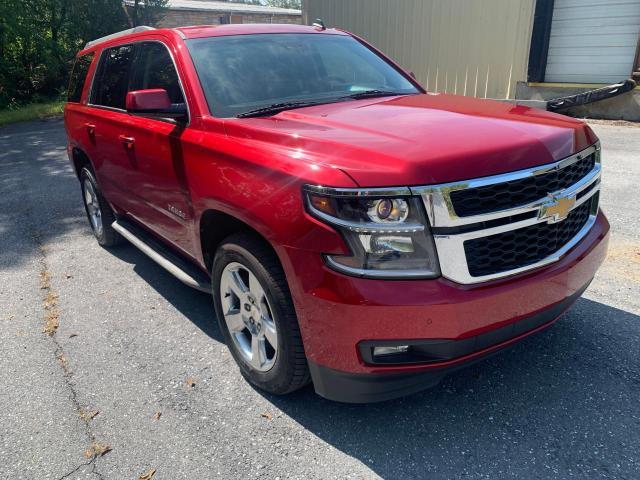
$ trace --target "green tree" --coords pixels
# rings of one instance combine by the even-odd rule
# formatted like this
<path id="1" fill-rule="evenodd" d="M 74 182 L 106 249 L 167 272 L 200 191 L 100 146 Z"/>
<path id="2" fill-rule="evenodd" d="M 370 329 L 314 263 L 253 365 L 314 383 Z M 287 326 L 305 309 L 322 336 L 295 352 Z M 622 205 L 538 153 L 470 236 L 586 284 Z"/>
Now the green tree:
<path id="1" fill-rule="evenodd" d="M 55 96 L 66 90 L 69 72 L 76 53 L 86 42 L 139 24 L 152 23 L 161 15 L 168 0 L 148 0 L 141 2 L 130 0 L 131 7 L 125 7 L 122 0 L 0 0 L 0 108 Z"/>
<path id="2" fill-rule="evenodd" d="M 266 3 L 271 6 L 280 7 L 282 8 L 301 9 L 301 0 L 266 0 Z"/>
<path id="3" fill-rule="evenodd" d="M 134 27 L 142 25 L 154 25 L 158 19 L 160 19 L 166 7 L 168 0 L 128 0 L 123 3 L 124 8 L 128 15 L 130 27 Z"/>

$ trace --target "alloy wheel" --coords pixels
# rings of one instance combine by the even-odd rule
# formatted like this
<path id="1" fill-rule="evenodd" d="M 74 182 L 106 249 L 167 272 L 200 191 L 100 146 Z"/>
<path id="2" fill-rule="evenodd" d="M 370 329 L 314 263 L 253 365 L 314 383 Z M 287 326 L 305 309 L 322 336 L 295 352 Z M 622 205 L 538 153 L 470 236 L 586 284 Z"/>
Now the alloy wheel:
<path id="1" fill-rule="evenodd" d="M 224 317 L 228 330 L 237 350 L 245 361 L 255 369 L 264 372 L 270 370 L 274 365 L 278 351 L 277 333 L 274 312 L 270 304 L 263 287 L 254 274 L 244 265 L 237 262 L 230 262 L 223 270 L 220 283 L 220 293 Z"/>
<path id="2" fill-rule="evenodd" d="M 103 228 L 102 219 L 102 215 L 97 194 L 93 184 L 89 179 L 85 179 L 83 186 L 84 200 L 92 227 L 96 235 L 98 236 L 102 235 Z"/>

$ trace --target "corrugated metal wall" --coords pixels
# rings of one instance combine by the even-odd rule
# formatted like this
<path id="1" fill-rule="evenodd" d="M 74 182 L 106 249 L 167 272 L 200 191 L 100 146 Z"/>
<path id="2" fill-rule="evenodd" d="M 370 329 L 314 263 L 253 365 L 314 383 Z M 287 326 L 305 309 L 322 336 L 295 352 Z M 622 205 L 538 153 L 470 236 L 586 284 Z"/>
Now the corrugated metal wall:
<path id="1" fill-rule="evenodd" d="M 414 72 L 421 83 L 428 89 L 485 98 L 514 98 L 516 81 L 526 80 L 526 75 L 535 0 L 303 0 L 303 17 L 306 24 L 321 17 L 327 26 L 345 29 L 365 38 L 407 69 Z"/>

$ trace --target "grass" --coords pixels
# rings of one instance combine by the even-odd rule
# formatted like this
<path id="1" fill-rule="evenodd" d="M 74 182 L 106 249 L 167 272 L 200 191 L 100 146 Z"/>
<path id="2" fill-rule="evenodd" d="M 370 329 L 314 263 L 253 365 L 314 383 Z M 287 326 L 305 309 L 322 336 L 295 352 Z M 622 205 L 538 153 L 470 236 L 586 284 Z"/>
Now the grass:
<path id="1" fill-rule="evenodd" d="M 0 126 L 1 126 L 13 123 L 46 118 L 63 114 L 64 101 L 58 100 L 40 103 L 33 103 L 13 109 L 6 109 L 0 110 Z"/>

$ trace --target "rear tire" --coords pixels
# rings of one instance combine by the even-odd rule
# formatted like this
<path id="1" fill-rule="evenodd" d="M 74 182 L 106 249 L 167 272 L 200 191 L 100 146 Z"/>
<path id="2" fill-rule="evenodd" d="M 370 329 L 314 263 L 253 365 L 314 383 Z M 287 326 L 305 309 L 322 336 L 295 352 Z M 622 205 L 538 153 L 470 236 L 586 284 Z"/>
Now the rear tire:
<path id="1" fill-rule="evenodd" d="M 123 239 L 111 226 L 116 219 L 113 211 L 108 203 L 103 196 L 99 189 L 97 182 L 93 173 L 88 167 L 84 167 L 81 171 L 80 177 L 83 202 L 91 228 L 99 244 L 104 247 L 112 247 L 122 243 Z"/>
<path id="2" fill-rule="evenodd" d="M 276 255 L 260 238 L 241 232 L 225 238 L 216 253 L 212 268 L 212 288 L 216 315 L 226 342 L 243 376 L 253 385 L 272 394 L 285 394 L 296 390 L 309 383 L 310 377 L 301 336 L 297 319 L 284 273 Z"/>

